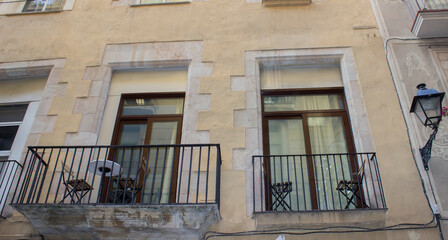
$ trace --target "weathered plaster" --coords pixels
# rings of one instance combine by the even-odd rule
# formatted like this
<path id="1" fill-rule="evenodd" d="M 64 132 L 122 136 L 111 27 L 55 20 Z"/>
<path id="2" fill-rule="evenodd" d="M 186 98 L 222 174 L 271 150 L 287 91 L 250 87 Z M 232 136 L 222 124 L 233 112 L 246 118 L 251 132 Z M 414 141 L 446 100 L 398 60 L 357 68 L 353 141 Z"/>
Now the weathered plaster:
<path id="1" fill-rule="evenodd" d="M 362 90 L 362 96 L 368 115 L 361 114 L 360 118 L 368 118 L 385 190 L 389 211 L 386 217 L 386 224 L 394 224 L 411 220 L 420 223 L 425 222 L 432 216 L 425 204 L 425 199 L 407 142 L 406 127 L 403 123 L 394 87 L 390 78 L 378 29 L 372 28 L 376 23 L 370 2 L 366 0 L 317 0 L 308 6 L 278 7 L 269 8 L 263 7 L 260 0 L 218 0 L 196 1 L 186 4 L 160 5 L 134 7 L 114 5 L 114 1 L 87 1 L 77 0 L 72 10 L 49 14 L 34 14 L 11 16 L 0 16 L 0 30 L 3 34 L 0 38 L 0 64 L 13 64 L 30 59 L 65 59 L 62 65 L 53 67 L 54 78 L 50 77 L 49 83 L 59 84 L 66 90 L 58 93 L 63 95 L 46 102 L 50 107 L 40 108 L 43 115 L 56 116 L 56 122 L 51 132 L 30 135 L 29 142 L 33 145 L 93 144 L 97 143 L 99 129 L 104 119 L 103 114 L 104 104 L 113 70 L 142 68 L 187 61 L 192 74 L 189 78 L 192 110 L 184 116 L 183 143 L 209 142 L 221 144 L 223 165 L 221 188 L 221 206 L 222 220 L 212 225 L 209 229 L 227 232 L 256 230 L 255 220 L 250 218 L 247 201 L 250 197 L 249 177 L 245 171 L 250 168 L 251 156 L 262 152 L 259 142 L 260 136 L 258 123 L 254 124 L 258 101 L 256 86 L 257 61 L 246 61 L 245 57 L 251 52 L 282 50 L 299 51 L 334 48 L 351 49 L 354 61 L 349 65 L 358 73 L 359 85 L 352 86 Z M 407 232 L 400 231 L 392 233 L 372 233 L 300 236 L 301 239 L 348 239 L 352 238 L 375 239 L 408 239 Z M 435 239 L 436 230 L 420 230 L 422 238 Z M 98 111 L 81 106 L 90 98 L 95 99 Z M 272 235 L 252 238 L 263 239 L 273 239 Z M 359 129 L 360 135 L 365 131 L 360 124 Z"/>
<path id="2" fill-rule="evenodd" d="M 68 236 L 73 239 L 147 239 L 150 232 L 152 238 L 157 237 L 163 238 L 184 239 L 188 238 L 195 239 L 199 239 L 205 232 L 210 225 L 220 219 L 220 215 L 216 204 L 206 205 L 193 205 L 188 205 L 131 206 L 115 205 L 58 205 L 34 206 L 16 205 L 15 208 L 26 216 L 40 233 L 51 238 L 64 238 Z"/>

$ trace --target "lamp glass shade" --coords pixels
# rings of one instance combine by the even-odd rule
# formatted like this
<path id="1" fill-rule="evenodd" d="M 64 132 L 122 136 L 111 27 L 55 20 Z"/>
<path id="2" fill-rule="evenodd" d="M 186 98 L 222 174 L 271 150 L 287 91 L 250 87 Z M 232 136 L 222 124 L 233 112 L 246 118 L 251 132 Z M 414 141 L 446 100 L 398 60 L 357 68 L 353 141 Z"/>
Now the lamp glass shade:
<path id="1" fill-rule="evenodd" d="M 438 125 L 441 119 L 442 115 L 442 101 L 445 93 L 438 93 L 436 94 L 415 96 L 412 104 L 411 111 L 415 113 L 422 123 L 426 126 L 434 126 Z"/>

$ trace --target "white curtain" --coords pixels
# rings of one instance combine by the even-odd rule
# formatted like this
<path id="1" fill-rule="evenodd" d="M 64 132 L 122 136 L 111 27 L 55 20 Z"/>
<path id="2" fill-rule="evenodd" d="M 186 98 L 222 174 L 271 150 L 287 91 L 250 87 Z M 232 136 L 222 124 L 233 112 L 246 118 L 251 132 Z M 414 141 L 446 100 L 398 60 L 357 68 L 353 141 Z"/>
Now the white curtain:
<path id="1" fill-rule="evenodd" d="M 327 210 L 344 208 L 346 204 L 346 199 L 341 197 L 336 189 L 340 180 L 350 180 L 350 172 L 349 159 L 345 156 L 323 155 L 322 156 L 318 156 L 313 159 L 313 164 L 315 172 L 316 182 L 316 189 L 319 209 Z M 342 117 L 336 116 L 330 117 L 312 117 L 308 118 L 311 146 L 313 154 L 324 154 L 347 153 L 347 147 L 344 124 Z"/>
<path id="2" fill-rule="evenodd" d="M 282 67 L 261 65 L 261 89 L 309 88 L 332 87 L 338 87 L 343 86 L 342 81 L 339 64 L 330 64 L 326 65 L 310 65 L 290 66 Z"/>

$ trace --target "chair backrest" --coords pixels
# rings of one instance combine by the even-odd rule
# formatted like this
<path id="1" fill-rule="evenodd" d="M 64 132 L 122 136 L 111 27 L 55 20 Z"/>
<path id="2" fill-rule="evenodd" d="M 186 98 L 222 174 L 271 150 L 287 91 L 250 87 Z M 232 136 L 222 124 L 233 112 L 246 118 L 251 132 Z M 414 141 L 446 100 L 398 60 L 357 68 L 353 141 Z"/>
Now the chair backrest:
<path id="1" fill-rule="evenodd" d="M 80 187 L 78 185 L 82 184 L 82 186 L 87 185 L 88 185 L 89 188 L 91 186 L 85 181 L 84 176 L 85 174 L 81 172 L 76 173 L 76 172 L 70 170 L 70 167 L 66 166 L 64 166 L 61 173 L 62 175 L 63 182 L 64 184 L 68 184 L 75 188 L 76 189 Z M 77 175 L 78 173 L 78 177 Z"/>
<path id="2" fill-rule="evenodd" d="M 366 159 L 363 159 L 362 163 L 357 172 L 357 176 L 359 177 L 358 181 L 362 184 L 363 178 L 364 178 L 365 168 Z"/>

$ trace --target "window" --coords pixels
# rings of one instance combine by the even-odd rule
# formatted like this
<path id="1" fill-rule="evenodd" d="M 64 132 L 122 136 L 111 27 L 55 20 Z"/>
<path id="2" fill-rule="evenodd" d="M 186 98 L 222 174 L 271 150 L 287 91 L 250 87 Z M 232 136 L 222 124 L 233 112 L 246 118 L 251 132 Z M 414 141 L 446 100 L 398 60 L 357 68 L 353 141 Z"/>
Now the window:
<path id="1" fill-rule="evenodd" d="M 127 145 L 131 146 L 140 145 L 163 145 L 180 144 L 184 99 L 184 93 L 165 93 L 161 94 L 123 94 L 121 100 L 114 133 L 113 145 Z M 161 148 L 154 151 L 146 149 L 142 152 L 141 149 L 119 150 L 114 159 L 119 162 L 122 168 L 122 172 L 130 176 L 137 176 L 138 168 L 131 167 L 132 163 L 140 162 L 138 158 L 143 158 L 144 165 L 152 168 L 147 177 L 139 176 L 139 181 L 145 180 L 145 183 L 136 183 L 146 187 L 143 190 L 143 202 L 162 203 L 174 202 L 176 195 L 176 184 L 170 184 L 177 181 L 177 174 L 178 162 L 173 148 Z"/>
<path id="2" fill-rule="evenodd" d="M 356 169 L 355 161 L 345 154 L 336 160 L 327 154 L 355 153 L 355 149 L 350 128 L 349 116 L 340 74 L 338 65 L 323 65 L 319 66 L 289 66 L 283 67 L 261 66 L 261 86 L 263 141 L 264 156 L 269 156 L 264 163 L 266 171 L 266 191 L 274 194 L 267 194 L 266 202 L 269 210 L 280 211 L 291 210 L 295 211 L 319 209 L 332 210 L 348 205 L 345 198 L 333 197 L 339 194 L 336 188 L 335 175 L 342 179 L 350 179 L 352 169 Z M 313 154 L 322 154 L 317 157 L 309 156 Z M 292 88 L 298 86 L 304 86 L 307 88 Z M 278 186 L 280 190 L 274 190 Z M 285 195 L 288 199 L 284 200 Z"/>
<path id="3" fill-rule="evenodd" d="M 10 151 L 19 128 L 25 115 L 28 105 L 29 104 L 18 104 L 16 105 L 0 105 L 0 157 L 4 157 L 5 161 L 10 154 Z"/>
<path id="4" fill-rule="evenodd" d="M 14 166 L 4 162 L 8 160 L 11 154 L 11 150 L 18 131 L 21 125 L 28 107 L 28 104 L 19 104 L 15 105 L 0 105 L 0 191 L 4 191 L 4 189 L 9 187 L 11 183 L 8 176 L 13 172 Z M 0 198 L 0 207 L 2 207 L 5 202 L 5 195 Z"/>
<path id="5" fill-rule="evenodd" d="M 55 11 L 59 11 L 63 9 L 66 0 L 27 0 L 23 9 L 23 12 L 38 12 Z"/>
<path id="6" fill-rule="evenodd" d="M 274 156 L 324 154 L 336 154 L 354 152 L 349 125 L 348 116 L 342 88 L 329 89 L 274 91 L 263 91 L 263 115 L 264 155 Z M 266 168 L 270 172 L 268 181 L 275 184 L 291 181 L 291 183 L 296 189 L 291 192 L 291 199 L 298 201 L 291 201 L 289 208 L 297 210 L 324 209 L 332 209 L 339 206 L 345 206 L 346 202 L 340 204 L 337 197 L 335 201 L 324 198 L 325 196 L 338 194 L 334 187 L 330 184 L 331 175 L 350 176 L 350 170 L 355 165 L 346 157 L 341 157 L 340 162 L 335 162 L 328 156 L 322 156 L 317 159 L 312 157 L 299 157 L 300 161 L 295 158 L 291 159 L 284 159 L 273 157 L 267 164 Z M 301 193 L 312 193 L 299 196 L 295 196 Z M 287 177 L 287 175 L 296 177 Z"/>

